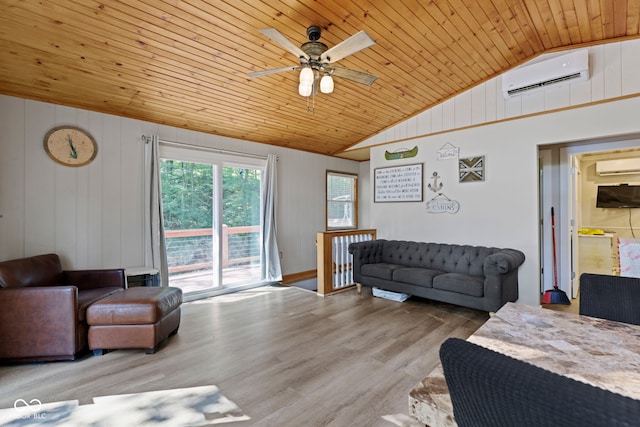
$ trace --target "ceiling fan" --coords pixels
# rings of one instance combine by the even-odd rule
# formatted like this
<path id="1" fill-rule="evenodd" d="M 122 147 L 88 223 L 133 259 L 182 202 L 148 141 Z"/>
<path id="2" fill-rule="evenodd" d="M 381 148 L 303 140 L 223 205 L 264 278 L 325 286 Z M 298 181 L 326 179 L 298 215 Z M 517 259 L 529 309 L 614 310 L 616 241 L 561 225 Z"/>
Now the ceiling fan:
<path id="1" fill-rule="evenodd" d="M 303 43 L 300 47 L 297 46 L 274 28 L 261 29 L 260 32 L 299 58 L 300 65 L 284 67 L 248 73 L 248 77 L 258 77 L 288 71 L 301 70 L 300 77 L 299 94 L 306 97 L 316 94 L 319 88 L 322 93 L 331 93 L 333 89 L 333 76 L 365 85 L 371 86 L 378 77 L 369 73 L 332 65 L 336 62 L 348 56 L 374 45 L 375 41 L 363 30 L 349 37 L 331 48 L 319 41 L 322 29 L 318 26 L 309 26 L 307 30 L 308 42 Z"/>

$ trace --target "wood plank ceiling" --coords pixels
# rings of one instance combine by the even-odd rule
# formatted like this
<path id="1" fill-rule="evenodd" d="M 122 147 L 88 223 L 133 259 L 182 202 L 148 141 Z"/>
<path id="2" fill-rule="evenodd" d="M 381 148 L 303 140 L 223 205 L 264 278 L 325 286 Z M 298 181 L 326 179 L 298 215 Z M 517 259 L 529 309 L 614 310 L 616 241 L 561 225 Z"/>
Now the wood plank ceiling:
<path id="1" fill-rule="evenodd" d="M 456 0 L 440 1 L 398 0 L 356 1 L 324 0 L 148 0 L 126 1 L 104 0 L 0 0 L 0 94 L 45 101 L 246 140 L 337 156 L 345 149 L 472 86 L 544 52 L 555 49 L 639 36 L 640 0 Z M 379 79 L 370 87 L 335 78 L 335 92 L 315 96 L 315 113 L 307 112 L 307 99 L 298 95 L 298 72 L 292 71 L 250 79 L 247 72 L 299 64 L 298 59 L 262 35 L 258 29 L 274 27 L 297 45 L 307 41 L 306 27 L 318 24 L 323 30 L 321 40 L 330 47 L 363 29 L 376 41 L 376 45 L 339 61 L 338 65 L 379 75 Z"/>

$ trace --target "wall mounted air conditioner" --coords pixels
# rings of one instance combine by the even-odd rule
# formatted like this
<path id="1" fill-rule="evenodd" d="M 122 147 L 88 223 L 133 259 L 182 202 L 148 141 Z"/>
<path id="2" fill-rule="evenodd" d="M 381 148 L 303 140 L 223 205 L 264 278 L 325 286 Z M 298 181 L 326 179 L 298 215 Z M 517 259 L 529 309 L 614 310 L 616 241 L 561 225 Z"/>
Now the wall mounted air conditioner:
<path id="1" fill-rule="evenodd" d="M 628 159 L 623 159 L 600 161 L 596 161 L 596 171 L 598 175 L 603 176 L 634 174 L 640 174 L 640 158 L 630 158 Z"/>
<path id="2" fill-rule="evenodd" d="M 522 66 L 506 72 L 502 76 L 502 91 L 505 98 L 509 98 L 520 95 L 525 94 L 548 87 L 558 85 L 563 83 L 585 81 L 589 79 L 589 58 L 587 49 L 582 49 L 570 53 Z"/>

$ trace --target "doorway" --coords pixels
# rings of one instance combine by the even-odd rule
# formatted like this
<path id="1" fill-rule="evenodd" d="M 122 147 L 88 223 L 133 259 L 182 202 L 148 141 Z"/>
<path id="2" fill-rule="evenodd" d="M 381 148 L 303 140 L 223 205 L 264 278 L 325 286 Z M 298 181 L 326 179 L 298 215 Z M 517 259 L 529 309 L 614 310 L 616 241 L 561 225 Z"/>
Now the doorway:
<path id="1" fill-rule="evenodd" d="M 595 189 L 601 178 L 595 176 L 595 160 L 628 156 L 640 157 L 640 139 L 636 136 L 603 141 L 588 141 L 539 147 L 540 177 L 539 183 L 540 237 L 541 294 L 554 286 L 554 266 L 551 235 L 552 231 L 550 212 L 554 206 L 557 258 L 558 286 L 571 298 L 577 298 L 579 293 L 579 275 L 584 272 L 592 272 L 594 264 L 589 258 L 589 248 L 581 255 L 580 247 L 585 248 L 584 241 L 589 239 L 579 233 L 580 229 L 601 229 L 608 231 L 607 235 L 625 235 L 629 226 L 610 222 L 611 213 L 593 216 L 595 209 Z M 632 215 L 638 215 L 637 225 L 640 225 L 640 209 Z M 632 179 L 640 181 L 640 175 L 635 175 Z M 619 217 L 621 212 L 614 212 L 614 217 Z M 615 273 L 614 264 L 611 273 Z"/>
<path id="2" fill-rule="evenodd" d="M 262 283 L 261 222 L 261 181 L 265 164 L 255 159 L 248 159 L 189 148 L 161 145 L 160 152 L 161 161 L 160 170 L 162 189 L 162 204 L 169 275 L 169 285 L 181 288 L 186 296 L 210 296 L 241 288 L 256 286 Z"/>

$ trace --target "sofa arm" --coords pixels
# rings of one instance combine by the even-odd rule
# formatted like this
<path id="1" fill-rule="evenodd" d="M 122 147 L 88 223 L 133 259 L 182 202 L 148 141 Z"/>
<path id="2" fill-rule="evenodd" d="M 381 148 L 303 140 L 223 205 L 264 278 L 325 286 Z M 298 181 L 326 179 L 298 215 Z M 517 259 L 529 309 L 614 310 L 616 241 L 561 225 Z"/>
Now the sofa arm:
<path id="1" fill-rule="evenodd" d="M 381 262 L 384 239 L 374 240 L 351 243 L 348 248 L 349 253 L 352 254 L 353 272 L 353 276 L 354 282 L 359 283 L 361 282 L 361 268 L 363 264 L 369 264 Z"/>
<path id="2" fill-rule="evenodd" d="M 69 285 L 75 286 L 79 289 L 90 289 L 108 287 L 126 288 L 126 278 L 124 269 L 95 269 L 91 270 L 77 270 L 63 271 L 65 283 Z"/>
<path id="3" fill-rule="evenodd" d="M 48 286 L 46 287 L 7 288 L 0 289 L 0 359 L 10 359 L 31 358 L 44 356 L 73 355 L 76 351 L 78 315 L 78 292 L 75 286 Z"/>
<path id="4" fill-rule="evenodd" d="M 517 269 L 525 260 L 525 256 L 523 252 L 513 249 L 501 249 L 501 250 L 485 258 L 483 267 L 485 276 L 504 274 Z"/>

